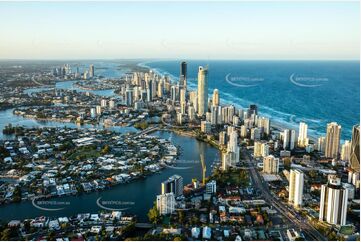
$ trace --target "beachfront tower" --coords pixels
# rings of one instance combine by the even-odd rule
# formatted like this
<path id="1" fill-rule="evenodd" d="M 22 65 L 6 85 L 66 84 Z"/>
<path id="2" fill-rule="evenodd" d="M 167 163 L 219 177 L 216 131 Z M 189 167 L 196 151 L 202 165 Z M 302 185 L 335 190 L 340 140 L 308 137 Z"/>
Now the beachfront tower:
<path id="1" fill-rule="evenodd" d="M 300 122 L 299 127 L 298 143 L 298 147 L 306 147 L 308 145 L 308 141 L 309 141 L 307 136 L 307 132 L 308 126 L 306 123 L 302 122 Z"/>
<path id="2" fill-rule="evenodd" d="M 212 104 L 214 106 L 219 106 L 219 93 L 218 89 L 214 89 L 213 93 L 213 97 Z"/>
<path id="3" fill-rule="evenodd" d="M 334 122 L 327 124 L 327 131 L 325 143 L 325 156 L 328 158 L 337 158 L 339 150 L 340 143 L 341 125 L 339 125 L 335 122 Z"/>
<path id="4" fill-rule="evenodd" d="M 181 62 L 180 69 L 180 86 L 186 88 L 187 84 L 187 62 L 183 62 L 185 61 Z"/>
<path id="5" fill-rule="evenodd" d="M 303 189 L 304 183 L 304 177 L 303 172 L 297 169 L 291 169 L 290 173 L 289 182 L 289 197 L 288 201 L 294 205 L 296 207 L 302 206 Z"/>
<path id="6" fill-rule="evenodd" d="M 335 175 L 330 175 L 328 179 L 328 184 L 321 186 L 320 208 L 319 215 L 319 220 L 328 222 L 329 224 L 342 225 L 346 224 L 347 209 L 348 201 L 348 189 L 342 186 L 341 179 Z"/>
<path id="7" fill-rule="evenodd" d="M 350 164 L 351 168 L 355 171 L 359 171 L 360 169 L 360 127 L 359 125 L 355 125 L 353 128 L 352 135 L 351 147 Z"/>
<path id="8" fill-rule="evenodd" d="M 207 67 L 205 68 L 199 65 L 198 76 L 198 116 L 203 116 L 207 112 L 208 102 L 208 69 Z"/>

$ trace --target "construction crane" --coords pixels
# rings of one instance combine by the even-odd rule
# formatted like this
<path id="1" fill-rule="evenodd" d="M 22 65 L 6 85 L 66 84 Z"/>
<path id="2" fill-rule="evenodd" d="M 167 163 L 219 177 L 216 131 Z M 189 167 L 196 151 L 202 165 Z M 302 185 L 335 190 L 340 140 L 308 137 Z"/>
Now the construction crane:
<path id="1" fill-rule="evenodd" d="M 205 185 L 206 173 L 206 167 L 204 157 L 203 151 L 200 155 L 200 159 L 202 167 L 202 181 L 203 185 Z"/>

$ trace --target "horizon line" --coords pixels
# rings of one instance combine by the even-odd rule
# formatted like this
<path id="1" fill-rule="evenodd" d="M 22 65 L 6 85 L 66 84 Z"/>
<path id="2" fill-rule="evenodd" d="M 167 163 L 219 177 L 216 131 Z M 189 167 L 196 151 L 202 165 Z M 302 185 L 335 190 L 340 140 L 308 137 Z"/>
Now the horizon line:
<path id="1" fill-rule="evenodd" d="M 313 59 L 303 58 L 286 58 L 276 59 L 264 58 L 266 59 L 259 58 L 255 59 L 251 58 L 248 59 L 244 58 L 152 58 L 142 58 L 138 57 L 136 58 L 0 58 L 0 61 L 87 61 L 92 60 L 96 61 L 105 60 L 111 61 L 109 60 L 132 61 L 148 60 L 157 61 L 165 61 L 188 60 L 208 60 L 231 61 L 360 61 L 360 59 L 346 58 L 341 58 L 337 59 L 332 58 L 328 59 L 318 58 Z"/>

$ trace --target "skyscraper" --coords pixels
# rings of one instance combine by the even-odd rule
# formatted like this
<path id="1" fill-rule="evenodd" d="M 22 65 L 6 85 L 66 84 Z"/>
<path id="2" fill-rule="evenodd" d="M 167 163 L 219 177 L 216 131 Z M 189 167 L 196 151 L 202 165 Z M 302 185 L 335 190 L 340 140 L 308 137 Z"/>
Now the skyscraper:
<path id="1" fill-rule="evenodd" d="M 183 194 L 183 179 L 181 176 L 177 175 L 173 175 L 161 184 L 161 188 L 162 194 L 170 193 L 174 193 L 175 197 L 177 197 Z"/>
<path id="2" fill-rule="evenodd" d="M 298 170 L 291 169 L 290 173 L 289 184 L 289 197 L 288 201 L 291 203 L 296 207 L 302 206 L 302 202 L 304 181 L 304 176 L 303 172 L 297 169 Z"/>
<path id="3" fill-rule="evenodd" d="M 198 100 L 198 116 L 202 116 L 207 112 L 208 106 L 208 67 L 204 68 L 201 66 L 200 65 L 198 72 L 198 94 L 197 92 Z"/>
<path id="4" fill-rule="evenodd" d="M 345 225 L 346 223 L 347 210 L 348 200 L 348 190 L 342 186 L 341 179 L 335 175 L 330 175 L 328 179 L 328 183 L 321 186 L 320 208 L 319 215 L 319 221 L 325 221 L 331 224 L 340 225 Z"/>
<path id="5" fill-rule="evenodd" d="M 350 164 L 351 168 L 355 171 L 360 171 L 360 127 L 359 125 L 355 125 L 353 128 L 352 134 L 351 147 Z"/>
<path id="6" fill-rule="evenodd" d="M 212 101 L 212 105 L 214 106 L 218 106 L 219 104 L 219 93 L 218 89 L 214 89 L 213 94 Z"/>
<path id="7" fill-rule="evenodd" d="M 298 146 L 301 147 L 306 147 L 308 144 L 307 130 L 308 126 L 306 123 L 302 122 L 300 122 L 299 129 L 298 142 Z"/>
<path id="8" fill-rule="evenodd" d="M 175 197 L 173 193 L 164 193 L 166 194 L 157 195 L 156 203 L 157 207 L 158 210 L 161 215 L 174 213 L 175 207 Z"/>
<path id="9" fill-rule="evenodd" d="M 286 149 L 293 150 L 295 145 L 296 134 L 295 130 L 293 130 L 285 129 L 283 133 L 283 147 L 286 151 Z"/>
<path id="10" fill-rule="evenodd" d="M 341 129 L 341 125 L 339 125 L 335 122 L 333 122 L 328 124 L 327 125 L 327 131 L 325 145 L 325 156 L 328 158 L 337 158 L 339 151 L 340 139 Z"/>
<path id="11" fill-rule="evenodd" d="M 295 146 L 296 138 L 296 132 L 295 130 L 291 130 L 290 143 L 290 150 L 293 150 Z"/>
<path id="12" fill-rule="evenodd" d="M 270 133 L 270 119 L 268 118 L 262 117 L 258 119 L 258 123 L 257 126 L 262 129 L 263 134 L 267 135 L 267 137 Z"/>
<path id="13" fill-rule="evenodd" d="M 187 62 L 183 62 L 185 61 L 181 62 L 180 69 L 180 83 L 179 83 L 182 87 L 186 88 L 187 84 Z"/>
<path id="14" fill-rule="evenodd" d="M 94 76 L 94 71 L 95 73 L 94 69 L 94 65 L 92 64 L 91 64 L 89 70 L 90 78 L 93 78 Z"/>
<path id="15" fill-rule="evenodd" d="M 249 109 L 247 110 L 248 112 L 248 117 L 251 117 L 252 113 L 253 114 L 257 115 L 258 113 L 258 108 L 256 104 L 251 104 L 250 106 L 249 104 Z"/>
<path id="16" fill-rule="evenodd" d="M 350 161 L 351 149 L 351 142 L 348 140 L 347 139 L 343 145 L 342 144 L 341 153 L 341 159 L 342 161 L 346 161 L 348 162 Z"/>
<path id="17" fill-rule="evenodd" d="M 325 146 L 325 137 L 319 137 L 318 140 L 317 146 L 317 150 L 320 152 L 324 152 Z"/>
<path id="18" fill-rule="evenodd" d="M 125 100 L 126 98 L 126 105 L 128 106 L 132 106 L 133 104 L 133 96 L 134 92 L 132 88 L 127 88 L 126 91 Z"/>
<path id="19" fill-rule="evenodd" d="M 264 157 L 263 162 L 263 171 L 264 173 L 273 174 L 278 174 L 279 168 L 279 158 L 275 158 L 273 155 L 269 155 L 269 156 Z"/>

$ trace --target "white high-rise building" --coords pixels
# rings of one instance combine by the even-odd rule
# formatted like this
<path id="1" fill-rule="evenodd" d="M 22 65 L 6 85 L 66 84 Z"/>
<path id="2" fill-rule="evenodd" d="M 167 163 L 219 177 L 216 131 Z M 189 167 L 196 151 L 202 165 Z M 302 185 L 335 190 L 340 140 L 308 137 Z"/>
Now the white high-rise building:
<path id="1" fill-rule="evenodd" d="M 217 123 L 218 111 L 218 107 L 216 106 L 212 106 L 211 109 L 211 117 L 210 121 L 212 125 L 216 125 Z"/>
<path id="2" fill-rule="evenodd" d="M 283 131 L 282 137 L 283 135 L 283 147 L 284 149 L 288 149 L 289 148 L 290 130 L 286 129 Z"/>
<path id="3" fill-rule="evenodd" d="M 186 102 L 181 102 L 180 105 L 181 105 L 180 109 L 180 113 L 182 114 L 186 114 Z"/>
<path id="4" fill-rule="evenodd" d="M 236 159 L 235 161 L 236 163 L 239 162 L 239 153 L 240 149 L 238 145 L 238 134 L 236 130 L 233 130 L 230 134 L 229 140 L 227 144 L 227 151 L 235 153 L 235 157 Z"/>
<path id="5" fill-rule="evenodd" d="M 254 157 L 264 157 L 269 155 L 269 145 L 267 143 L 259 141 L 255 141 L 254 144 Z"/>
<path id="6" fill-rule="evenodd" d="M 158 82 L 157 95 L 160 99 L 161 98 L 163 97 L 164 91 L 164 84 L 163 80 L 161 80 Z"/>
<path id="7" fill-rule="evenodd" d="M 96 109 L 95 108 L 91 108 L 90 113 L 91 118 L 95 118 L 96 116 Z"/>
<path id="8" fill-rule="evenodd" d="M 296 132 L 295 130 L 291 130 L 290 137 L 290 150 L 293 150 L 295 146 L 296 140 Z"/>
<path id="9" fill-rule="evenodd" d="M 222 154 L 222 170 L 228 170 L 228 168 L 236 165 L 237 158 L 239 161 L 239 152 L 238 154 L 235 152 L 228 151 Z"/>
<path id="10" fill-rule="evenodd" d="M 302 201 L 303 193 L 304 180 L 304 176 L 303 172 L 297 169 L 298 170 L 291 169 L 290 173 L 289 182 L 289 197 L 288 201 L 294 205 L 296 207 L 302 206 L 303 200 Z"/>
<path id="11" fill-rule="evenodd" d="M 257 126 L 262 129 L 264 134 L 268 136 L 270 133 L 270 119 L 265 117 L 260 117 L 258 120 Z"/>
<path id="12" fill-rule="evenodd" d="M 216 189 L 217 185 L 216 187 L 216 181 L 214 180 L 212 180 L 207 183 L 206 184 L 206 193 L 211 194 L 212 194 L 216 193 Z"/>
<path id="13" fill-rule="evenodd" d="M 345 225 L 346 223 L 347 212 L 348 200 L 348 190 L 342 186 L 341 179 L 335 175 L 330 175 L 328 180 L 328 184 L 321 186 L 320 208 L 319 215 L 319 221 L 325 221 L 331 224 L 338 225 Z"/>
<path id="14" fill-rule="evenodd" d="M 134 93 L 132 88 L 128 88 L 130 89 L 126 89 L 126 96 L 125 94 L 126 104 L 128 106 L 132 106 L 134 101 L 133 98 L 133 93 Z"/>
<path id="15" fill-rule="evenodd" d="M 180 103 L 186 102 L 186 89 L 181 88 L 180 91 Z"/>
<path id="16" fill-rule="evenodd" d="M 205 133 L 210 133 L 211 131 L 211 123 L 207 121 L 201 121 L 201 131 Z"/>
<path id="17" fill-rule="evenodd" d="M 351 145 L 352 145 L 350 141 L 348 140 L 347 139 L 343 145 L 342 144 L 341 155 L 341 160 L 349 162 L 350 161 L 351 151 L 351 147 L 352 149 Z"/>
<path id="18" fill-rule="evenodd" d="M 283 132 L 282 137 L 283 135 L 283 148 L 286 150 L 293 150 L 295 145 L 296 135 L 296 134 L 295 130 L 293 130 L 285 129 Z"/>
<path id="19" fill-rule="evenodd" d="M 102 110 L 101 106 L 97 105 L 99 106 L 96 106 L 96 113 L 97 115 L 101 115 L 102 111 Z"/>
<path id="20" fill-rule="evenodd" d="M 317 145 L 317 149 L 318 151 L 323 153 L 325 149 L 325 137 L 319 137 L 318 140 Z"/>
<path id="21" fill-rule="evenodd" d="M 200 65 L 198 72 L 198 88 L 197 92 L 198 98 L 198 116 L 202 116 L 207 112 L 208 106 L 208 69 L 201 66 Z"/>
<path id="22" fill-rule="evenodd" d="M 247 127 L 244 125 L 242 125 L 240 131 L 241 129 L 240 133 L 240 136 L 243 138 L 247 137 Z"/>
<path id="23" fill-rule="evenodd" d="M 264 173 L 273 174 L 278 174 L 279 170 L 279 158 L 275 158 L 273 155 L 269 155 L 269 156 L 264 157 L 263 162 L 263 171 Z"/>
<path id="24" fill-rule="evenodd" d="M 225 131 L 221 131 L 219 134 L 219 145 L 226 145 L 227 143 L 227 135 Z"/>
<path id="25" fill-rule="evenodd" d="M 101 107 L 106 107 L 107 105 L 107 100 L 106 99 L 102 99 L 101 102 Z"/>
<path id="26" fill-rule="evenodd" d="M 156 202 L 157 208 L 159 212 L 161 215 L 170 214 L 174 212 L 175 210 L 175 197 L 173 193 L 167 193 L 159 195 L 158 194 Z"/>
<path id="27" fill-rule="evenodd" d="M 89 70 L 89 74 L 90 78 L 93 78 L 95 74 L 94 73 L 94 66 L 95 65 L 91 64 Z"/>
<path id="28" fill-rule="evenodd" d="M 218 89 L 214 89 L 213 94 L 212 101 L 212 105 L 215 106 L 219 106 L 220 102 L 219 101 L 219 93 Z"/>
<path id="29" fill-rule="evenodd" d="M 337 158 L 339 151 L 340 140 L 341 130 L 341 125 L 339 125 L 335 122 L 333 122 L 328 124 L 327 125 L 327 131 L 325 143 L 325 156 L 329 158 Z"/>
<path id="30" fill-rule="evenodd" d="M 299 129 L 298 141 L 298 145 L 299 147 L 303 147 L 303 148 L 307 146 L 309 141 L 308 136 L 307 138 L 307 133 L 308 125 L 306 123 L 302 122 L 300 122 Z"/>
<path id="31" fill-rule="evenodd" d="M 189 121 L 194 121 L 195 119 L 195 117 L 196 113 L 195 115 L 195 110 L 193 106 L 189 106 L 188 109 L 188 113 Z"/>
<path id="32" fill-rule="evenodd" d="M 114 100 L 110 100 L 109 103 L 109 107 L 110 109 L 114 109 L 115 107 L 115 101 Z"/>

